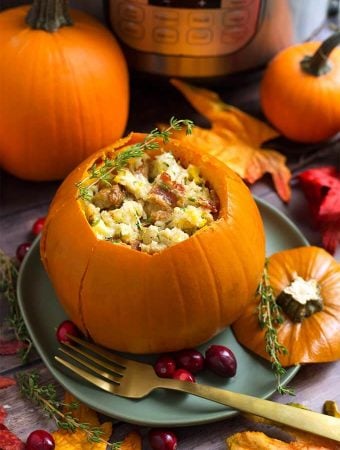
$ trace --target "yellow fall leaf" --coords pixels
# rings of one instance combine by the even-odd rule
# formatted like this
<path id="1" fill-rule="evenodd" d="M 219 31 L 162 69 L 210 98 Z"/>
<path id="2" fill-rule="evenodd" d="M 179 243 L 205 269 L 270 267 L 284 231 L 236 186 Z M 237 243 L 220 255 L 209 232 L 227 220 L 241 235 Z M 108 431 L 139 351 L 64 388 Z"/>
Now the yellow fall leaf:
<path id="1" fill-rule="evenodd" d="M 104 433 L 101 436 L 101 442 L 97 443 L 89 442 L 87 433 L 83 430 L 79 429 L 72 433 L 64 430 L 59 430 L 53 433 L 52 434 L 55 441 L 55 450 L 106 450 L 108 442 L 112 433 L 112 422 L 107 422 L 100 424 L 98 416 L 96 412 L 84 404 L 79 402 L 79 408 L 72 410 L 72 416 L 80 421 L 80 423 L 86 423 L 94 427 L 98 427 L 100 426 Z M 71 394 L 65 391 L 64 400 L 65 404 L 74 402 L 78 400 Z M 64 413 L 70 410 L 64 409 Z"/>
<path id="2" fill-rule="evenodd" d="M 226 439 L 227 449 L 232 450 L 286 450 L 340 450 L 340 443 L 333 440 L 300 430 L 284 425 L 279 425 L 275 422 L 252 414 L 245 414 L 246 417 L 253 422 L 278 427 L 281 431 L 285 431 L 293 441 L 288 443 L 277 439 L 271 438 L 262 432 L 254 431 L 246 431 L 235 434 Z M 335 417 L 340 417 L 337 405 L 334 401 L 326 401 L 324 404 L 324 409 L 328 415 Z M 293 403 L 296 408 L 307 409 L 304 405 Z"/>
<path id="3" fill-rule="evenodd" d="M 106 450 L 107 446 L 107 442 L 92 443 L 87 440 L 87 434 L 83 430 L 78 430 L 73 433 L 68 432 L 63 430 L 60 430 L 53 433 L 53 437 L 55 441 L 55 449 L 58 450 Z M 112 426 L 111 422 L 106 422 L 101 425 L 101 427 L 105 433 L 101 437 L 104 441 L 108 441 L 111 435 L 112 431 Z"/>
<path id="4" fill-rule="evenodd" d="M 317 443 L 313 443 L 312 440 L 306 441 L 294 441 L 288 443 L 268 436 L 262 432 L 254 431 L 245 431 L 233 435 L 226 439 L 227 449 L 232 450 L 333 450 L 338 447 L 332 446 L 326 446 Z"/>
<path id="5" fill-rule="evenodd" d="M 80 421 L 79 422 L 92 424 L 90 425 L 95 426 L 99 426 L 100 424 L 98 416 L 96 412 L 92 409 L 86 405 L 78 401 L 72 394 L 65 390 L 64 399 L 64 404 L 70 404 L 73 402 L 78 402 L 80 406 L 72 411 L 72 416 Z M 69 412 L 69 410 L 64 408 L 64 412 Z"/>
<path id="6" fill-rule="evenodd" d="M 172 79 L 171 83 L 184 95 L 194 108 L 211 122 L 211 129 L 194 127 L 192 135 L 188 136 L 182 131 L 173 133 L 173 137 L 185 141 L 187 145 L 196 147 L 213 155 L 227 165 L 241 177 L 249 183 L 253 183 L 259 179 L 266 173 L 270 173 L 279 196 L 285 201 L 290 201 L 291 191 L 289 184 L 292 175 L 286 164 L 286 157 L 279 152 L 271 149 L 260 148 L 263 143 L 278 136 L 278 132 L 265 123 L 233 106 L 224 103 L 216 93 L 206 89 L 195 87 L 176 79 Z"/>

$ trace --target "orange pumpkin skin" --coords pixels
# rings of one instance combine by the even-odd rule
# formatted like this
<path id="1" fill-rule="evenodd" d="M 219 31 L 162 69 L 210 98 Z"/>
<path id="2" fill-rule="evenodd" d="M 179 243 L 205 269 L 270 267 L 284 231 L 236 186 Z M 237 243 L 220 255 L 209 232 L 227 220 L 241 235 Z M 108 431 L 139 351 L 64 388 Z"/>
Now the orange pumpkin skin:
<path id="1" fill-rule="evenodd" d="M 340 131 L 340 48 L 335 48 L 329 56 L 331 70 L 327 73 L 319 76 L 315 76 L 304 72 L 299 64 L 306 55 L 312 55 L 317 49 L 320 43 L 314 42 L 308 42 L 287 48 L 277 55 L 269 64 L 264 74 L 260 88 L 260 99 L 262 108 L 267 118 L 285 137 L 299 142 L 310 143 L 322 141 L 329 138 Z"/>
<path id="2" fill-rule="evenodd" d="M 128 72 L 124 57 L 115 39 L 105 27 L 88 15 L 79 11 L 70 10 L 75 25 L 63 27 L 53 33 L 40 30 L 33 30 L 25 24 L 28 7 L 17 7 L 0 13 L 0 165 L 9 172 L 21 178 L 31 180 L 47 180 L 62 179 L 87 156 L 117 139 L 123 134 L 127 122 L 129 99 Z"/>
<path id="3" fill-rule="evenodd" d="M 282 366 L 289 366 L 301 363 L 312 363 L 333 361 L 340 358 L 340 266 L 332 256 L 323 249 L 311 246 L 292 249 L 276 253 L 269 258 L 268 272 L 271 285 L 276 296 L 293 281 L 294 272 L 306 280 L 313 278 L 317 280 L 321 288 L 321 293 L 324 303 L 323 310 L 305 319 L 300 323 L 294 323 L 283 312 L 284 320 L 283 324 L 277 329 L 278 341 L 288 349 L 288 355 L 279 355 Z M 247 348 L 264 358 L 270 359 L 265 350 L 264 332 L 259 325 L 256 308 L 259 300 L 254 299 L 252 303 L 248 304 L 241 316 L 233 325 L 233 330 L 238 341 Z"/>
<path id="4" fill-rule="evenodd" d="M 203 177 L 210 182 L 219 197 L 221 204 L 219 218 L 211 226 L 201 229 L 188 239 L 157 254 L 151 255 L 123 246 L 97 239 L 85 217 L 75 184 L 85 177 L 88 169 L 98 157 L 102 157 L 107 150 L 98 152 L 85 161 L 64 180 L 51 205 L 41 240 L 41 252 L 42 260 L 60 301 L 69 317 L 95 342 L 112 349 L 136 353 L 148 353 L 170 351 L 193 347 L 211 338 L 236 319 L 253 296 L 261 276 L 264 262 L 265 248 L 263 224 L 256 205 L 248 189 L 240 178 L 224 165 L 210 156 L 185 147 L 177 140 L 163 146 L 165 150 L 170 150 L 186 166 L 191 163 L 199 167 Z M 134 134 L 114 144 L 116 149 L 142 140 L 144 135 Z"/>

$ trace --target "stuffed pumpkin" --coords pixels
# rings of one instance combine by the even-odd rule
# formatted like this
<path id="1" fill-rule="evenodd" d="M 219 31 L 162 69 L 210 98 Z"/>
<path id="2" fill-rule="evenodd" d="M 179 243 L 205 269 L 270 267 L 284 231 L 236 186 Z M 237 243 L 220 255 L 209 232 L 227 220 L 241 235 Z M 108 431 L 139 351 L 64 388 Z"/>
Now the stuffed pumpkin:
<path id="1" fill-rule="evenodd" d="M 41 240 L 41 258 L 59 299 L 69 317 L 86 335 L 97 343 L 112 349 L 136 353 L 147 353 L 173 351 L 196 346 L 208 340 L 236 320 L 251 300 L 261 277 L 265 254 L 265 245 L 263 224 L 257 206 L 248 189 L 239 176 L 214 158 L 184 145 L 179 141 L 133 133 L 109 147 L 94 154 L 81 164 L 64 180 L 50 207 Z"/>

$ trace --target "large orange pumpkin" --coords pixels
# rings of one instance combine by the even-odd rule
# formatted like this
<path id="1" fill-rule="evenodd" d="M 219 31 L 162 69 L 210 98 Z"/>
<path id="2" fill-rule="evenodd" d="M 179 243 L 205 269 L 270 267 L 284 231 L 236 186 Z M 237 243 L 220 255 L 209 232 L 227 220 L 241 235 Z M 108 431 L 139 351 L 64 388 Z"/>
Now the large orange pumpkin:
<path id="1" fill-rule="evenodd" d="M 297 276 L 310 283 L 314 280 L 319 287 L 321 300 L 321 311 L 314 301 L 301 306 L 298 302 L 282 303 L 284 322 L 277 328 L 278 341 L 289 350 L 287 354 L 281 354 L 279 358 L 283 367 L 301 363 L 311 363 L 332 361 L 340 358 L 340 265 L 331 255 L 321 248 L 311 246 L 286 250 L 276 253 L 269 258 L 268 271 L 270 283 L 277 298 L 286 288 L 290 286 Z M 257 313 L 258 299 L 254 298 L 252 302 L 247 305 L 242 315 L 233 325 L 235 335 L 239 342 L 262 357 L 269 359 L 269 356 L 265 349 L 265 330 L 260 327 Z"/>
<path id="2" fill-rule="evenodd" d="M 9 172 L 21 178 L 32 180 L 50 180 L 63 178 L 84 159 L 96 150 L 116 140 L 123 134 L 128 116 L 129 96 L 128 73 L 126 63 L 120 48 L 111 33 L 95 19 L 86 14 L 76 10 L 71 11 L 72 22 L 68 14 L 65 0 L 34 0 L 31 11 L 26 5 L 4 11 L 0 16 L 0 165 Z"/>
<path id="3" fill-rule="evenodd" d="M 220 209 L 218 219 L 195 233 L 188 239 L 152 255 L 121 245 L 116 245 L 104 240 L 98 240 L 86 219 L 76 184 L 88 175 L 88 170 L 96 160 L 105 158 L 109 152 L 126 149 L 130 144 L 143 141 L 144 135 L 132 134 L 108 149 L 99 151 L 84 162 L 66 178 L 57 193 L 50 208 L 41 241 L 41 256 L 46 269 L 61 303 L 69 316 L 85 334 L 101 345 L 118 350 L 139 353 L 172 351 L 195 346 L 211 338 L 237 318 L 254 295 L 263 269 L 265 249 L 263 224 L 256 205 L 248 189 L 238 175 L 214 158 L 172 139 L 168 144 L 161 143 L 161 150 L 171 151 L 185 168 L 190 163 L 198 167 L 220 199 Z"/>

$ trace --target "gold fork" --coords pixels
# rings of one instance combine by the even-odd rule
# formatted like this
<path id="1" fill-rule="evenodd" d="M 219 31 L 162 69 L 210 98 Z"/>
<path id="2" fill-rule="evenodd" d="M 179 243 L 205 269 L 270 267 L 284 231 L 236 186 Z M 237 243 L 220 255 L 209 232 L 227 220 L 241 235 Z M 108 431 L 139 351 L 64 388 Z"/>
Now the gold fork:
<path id="1" fill-rule="evenodd" d="M 130 398 L 141 398 L 146 396 L 152 391 L 158 388 L 162 388 L 181 391 L 225 405 L 240 411 L 260 416 L 266 419 L 335 440 L 340 442 L 340 422 L 337 418 L 279 403 L 197 383 L 157 377 L 151 365 L 127 359 L 101 348 L 96 345 L 75 337 L 69 336 L 72 341 L 76 342 L 78 346 L 68 343 L 63 345 L 59 350 L 69 357 L 65 359 L 55 355 L 57 361 L 79 376 L 101 389 L 115 395 Z M 69 358 L 89 370 L 83 368 L 70 362 Z"/>

